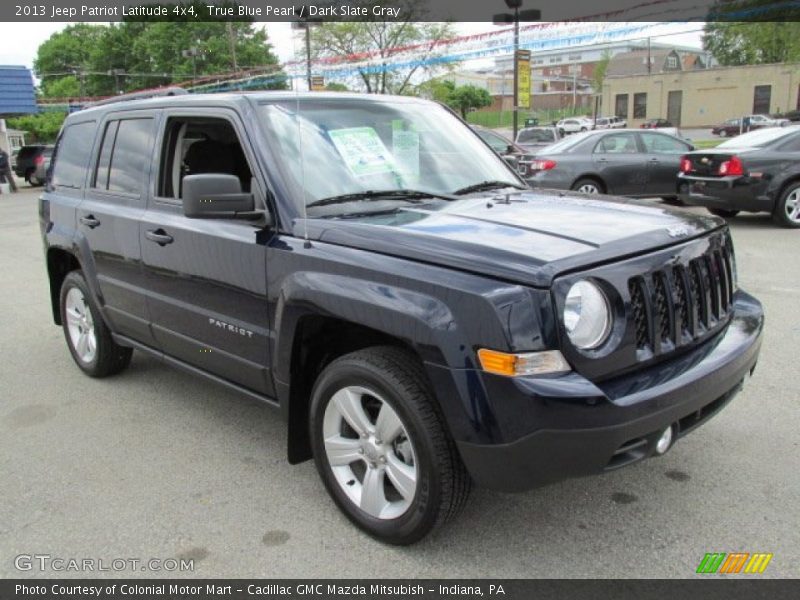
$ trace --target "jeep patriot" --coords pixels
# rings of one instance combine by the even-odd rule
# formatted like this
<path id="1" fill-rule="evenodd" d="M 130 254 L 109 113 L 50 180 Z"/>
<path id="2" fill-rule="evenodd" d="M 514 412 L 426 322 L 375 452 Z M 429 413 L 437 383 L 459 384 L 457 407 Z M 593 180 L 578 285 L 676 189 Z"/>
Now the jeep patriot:
<path id="1" fill-rule="evenodd" d="M 725 407 L 757 364 L 763 325 L 762 305 L 738 286 L 734 251 L 727 225 L 717 217 L 692 215 L 630 200 L 527 188 L 519 176 L 452 112 L 437 104 L 415 98 L 349 94 L 272 92 L 247 94 L 188 95 L 113 100 L 69 115 L 58 138 L 49 179 L 39 205 L 53 316 L 79 369 L 93 378 L 121 373 L 136 350 L 274 406 L 286 418 L 289 462 L 313 459 L 329 495 L 350 520 L 376 538 L 394 544 L 411 544 L 456 515 L 474 485 L 516 492 L 568 478 L 606 472 L 658 455 Z"/>

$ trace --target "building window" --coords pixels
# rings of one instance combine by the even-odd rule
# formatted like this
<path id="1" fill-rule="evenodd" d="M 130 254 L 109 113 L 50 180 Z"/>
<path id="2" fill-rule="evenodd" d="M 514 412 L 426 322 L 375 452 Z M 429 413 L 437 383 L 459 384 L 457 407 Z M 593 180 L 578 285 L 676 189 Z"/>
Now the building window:
<path id="1" fill-rule="evenodd" d="M 581 54 L 572 54 L 574 55 L 569 55 L 568 58 L 569 61 L 577 61 L 581 60 L 582 56 Z"/>
<path id="2" fill-rule="evenodd" d="M 677 69 L 678 65 L 678 58 L 672 55 L 667 57 L 667 68 L 671 70 L 673 70 Z"/>
<path id="3" fill-rule="evenodd" d="M 771 85 L 754 86 L 753 114 L 770 114 L 771 96 Z"/>
<path id="4" fill-rule="evenodd" d="M 635 93 L 633 99 L 633 118 L 638 119 L 642 119 L 646 118 L 647 93 Z"/>
<path id="5" fill-rule="evenodd" d="M 615 100 L 615 115 L 622 118 L 627 119 L 628 115 L 628 94 L 617 94 Z"/>

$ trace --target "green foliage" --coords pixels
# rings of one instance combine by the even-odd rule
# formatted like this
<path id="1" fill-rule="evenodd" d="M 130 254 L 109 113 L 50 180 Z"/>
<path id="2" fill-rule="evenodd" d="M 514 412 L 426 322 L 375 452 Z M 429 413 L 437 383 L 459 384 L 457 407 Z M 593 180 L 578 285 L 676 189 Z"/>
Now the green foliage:
<path id="1" fill-rule="evenodd" d="M 44 112 L 33 115 L 28 115 L 7 119 L 7 123 L 10 128 L 22 130 L 28 132 L 26 139 L 26 143 L 39 142 L 45 143 L 54 142 L 66 117 L 66 113 L 56 112 Z"/>
<path id="2" fill-rule="evenodd" d="M 417 22 L 422 20 L 422 10 L 420 0 L 409 0 L 408 5 L 412 8 L 405 13 L 409 20 L 389 22 L 368 21 L 348 22 L 327 22 L 311 30 L 313 54 L 315 58 L 336 57 L 372 53 L 378 57 L 378 64 L 389 62 L 394 47 L 416 44 L 430 44 L 417 55 L 417 60 L 423 60 L 435 51 L 434 42 L 454 36 L 452 24 Z M 374 72 L 366 68 L 361 68 L 356 83 L 368 93 L 406 94 L 412 90 L 412 77 L 425 71 L 429 77 L 434 68 L 415 64 L 402 69 Z M 370 8 L 380 3 L 375 0 L 355 0 L 349 5 Z M 414 13 L 417 6 L 419 14 Z"/>
<path id="3" fill-rule="evenodd" d="M 467 113 L 472 110 L 487 107 L 492 104 L 492 97 L 486 89 L 481 88 L 471 85 L 466 85 L 462 86 L 454 86 L 446 98 L 445 103 L 455 110 L 460 111 L 462 118 L 466 119 Z"/>
<path id="4" fill-rule="evenodd" d="M 593 74 L 592 80 L 595 94 L 601 94 L 603 85 L 612 56 L 610 50 L 606 49 L 603 53 L 600 60 L 596 63 Z"/>
<path id="5" fill-rule="evenodd" d="M 256 67 L 274 68 L 277 75 L 282 75 L 277 58 L 273 53 L 265 30 L 247 22 L 199 21 L 192 19 L 185 21 L 171 19 L 152 22 L 127 21 L 111 25 L 73 24 L 54 34 L 39 47 L 34 67 L 42 81 L 41 94 L 45 97 L 100 96 L 173 83 L 184 82 L 207 75 L 225 74 Z M 267 87 L 286 88 L 285 78 Z M 205 5 L 196 3 L 196 11 L 206 14 Z M 194 48 L 197 56 L 183 54 Z M 115 77 L 112 70 L 126 71 Z M 72 83 L 62 83 L 68 77 Z"/>
<path id="6" fill-rule="evenodd" d="M 335 82 L 330 82 L 326 84 L 325 89 L 328 91 L 340 92 L 344 92 L 349 91 L 349 88 L 345 85 L 341 83 Z"/>
<path id="7" fill-rule="evenodd" d="M 793 7 L 782 7 L 772 0 L 743 0 L 716 5 L 718 13 L 715 20 L 707 23 L 703 39 L 704 48 L 712 53 L 722 66 L 730 66 L 800 61 L 800 9 Z M 727 21 L 734 17 L 738 21 Z M 739 22 L 746 18 L 747 22 Z M 769 6 L 769 11 L 763 12 Z"/>

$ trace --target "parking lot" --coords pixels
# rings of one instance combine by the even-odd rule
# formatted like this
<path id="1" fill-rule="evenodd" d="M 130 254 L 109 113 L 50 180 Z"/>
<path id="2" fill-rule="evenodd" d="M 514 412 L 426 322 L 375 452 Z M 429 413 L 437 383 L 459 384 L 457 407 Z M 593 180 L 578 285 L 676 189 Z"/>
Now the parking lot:
<path id="1" fill-rule="evenodd" d="M 73 572 L 17 571 L 13 558 L 21 554 L 45 554 L 65 558 L 195 558 L 195 578 L 233 577 L 691 577 L 706 552 L 769 552 L 775 554 L 763 577 L 800 577 L 800 533 L 797 516 L 800 493 L 800 387 L 797 382 L 800 333 L 800 261 L 796 260 L 800 231 L 777 228 L 768 215 L 745 215 L 731 221 L 741 285 L 764 302 L 767 322 L 760 363 L 742 393 L 720 414 L 665 455 L 604 476 L 566 482 L 515 496 L 477 489 L 461 518 L 415 546 L 399 548 L 379 544 L 352 526 L 328 498 L 311 462 L 292 467 L 285 461 L 286 429 L 277 412 L 137 353 L 130 368 L 119 376 L 97 381 L 84 376 L 72 362 L 59 327 L 52 322 L 36 205 L 38 190 L 25 189 L 21 194 L 0 196 L 0 260 L 2 332 L 0 372 L 0 577 L 82 576 Z M 160 576 L 162 572 L 110 573 L 106 576 Z"/>

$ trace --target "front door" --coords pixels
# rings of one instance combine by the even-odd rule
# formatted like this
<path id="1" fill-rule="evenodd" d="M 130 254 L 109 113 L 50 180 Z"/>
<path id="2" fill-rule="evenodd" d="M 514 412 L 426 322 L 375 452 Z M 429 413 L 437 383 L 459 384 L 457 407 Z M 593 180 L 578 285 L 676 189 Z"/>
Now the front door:
<path id="1" fill-rule="evenodd" d="M 667 120 L 671 122 L 676 127 L 681 127 L 682 90 L 676 90 L 668 92 Z"/>
<path id="2" fill-rule="evenodd" d="M 217 110 L 213 116 L 194 111 L 167 112 L 162 129 L 155 194 L 150 200 L 140 225 L 140 241 L 147 283 L 153 333 L 161 350 L 167 355 L 261 394 L 274 395 L 268 357 L 269 330 L 266 287 L 266 231 L 258 222 L 223 219 L 191 219 L 184 216 L 181 201 L 182 178 L 188 174 L 219 173 L 238 175 L 244 190 L 252 190 L 263 203 L 263 194 L 252 175 L 253 155 L 248 145 L 242 143 L 244 129 L 232 113 L 221 119 Z"/>

